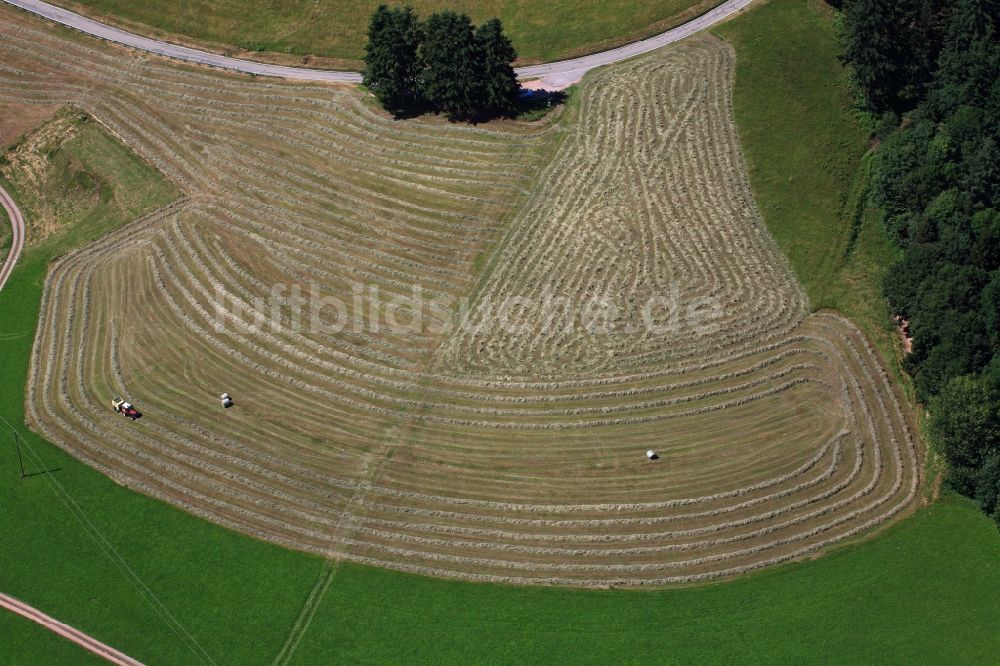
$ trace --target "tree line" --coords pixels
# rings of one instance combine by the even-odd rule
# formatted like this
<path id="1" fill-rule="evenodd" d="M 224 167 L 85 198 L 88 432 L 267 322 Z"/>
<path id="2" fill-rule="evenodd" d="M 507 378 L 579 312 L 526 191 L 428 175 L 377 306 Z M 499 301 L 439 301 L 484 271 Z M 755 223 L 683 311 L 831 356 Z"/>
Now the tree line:
<path id="1" fill-rule="evenodd" d="M 410 7 L 389 7 L 381 4 L 371 16 L 365 55 L 366 70 L 363 81 L 385 109 L 398 116 L 416 114 L 426 111 L 445 113 L 452 120 L 481 120 L 515 115 L 520 89 L 512 63 L 518 58 L 514 47 L 505 34 L 500 20 L 494 18 L 476 28 L 467 15 L 449 11 L 436 12 L 423 22 Z"/>
<path id="2" fill-rule="evenodd" d="M 1000 4 L 994 0 L 846 0 L 841 20 L 845 57 L 880 144 L 873 157 L 871 186 L 874 201 L 884 212 L 884 228 L 902 250 L 901 258 L 888 272 L 883 289 L 893 313 L 908 320 L 914 344 L 905 361 L 920 400 L 929 406 L 931 443 L 948 459 L 948 481 L 954 489 L 979 501 L 981 508 L 1000 525 L 1000 34 Z"/>

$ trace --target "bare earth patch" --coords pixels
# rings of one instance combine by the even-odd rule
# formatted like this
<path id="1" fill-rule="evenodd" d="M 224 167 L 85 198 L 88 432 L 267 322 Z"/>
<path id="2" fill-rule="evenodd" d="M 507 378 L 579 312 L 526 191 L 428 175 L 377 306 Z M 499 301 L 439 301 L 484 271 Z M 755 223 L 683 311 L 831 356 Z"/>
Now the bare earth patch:
<path id="1" fill-rule="evenodd" d="M 896 314 L 893 319 L 897 326 L 902 340 L 904 354 L 908 354 L 912 352 L 913 348 L 913 339 L 910 333 L 909 321 L 900 317 Z"/>
<path id="2" fill-rule="evenodd" d="M 52 116 L 58 109 L 58 105 L 50 105 L 7 102 L 2 102 L 0 106 L 0 150 L 4 150 L 17 140 Z"/>

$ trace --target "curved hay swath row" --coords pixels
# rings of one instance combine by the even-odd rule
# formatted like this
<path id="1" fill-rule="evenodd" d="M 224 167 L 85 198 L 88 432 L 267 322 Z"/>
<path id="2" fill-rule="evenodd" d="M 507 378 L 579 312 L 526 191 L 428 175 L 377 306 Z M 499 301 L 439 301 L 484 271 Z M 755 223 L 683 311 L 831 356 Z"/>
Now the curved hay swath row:
<path id="1" fill-rule="evenodd" d="M 177 204 L 56 262 L 46 284 L 29 385 L 28 408 L 33 425 L 70 452 L 123 483 L 229 527 L 299 549 L 396 569 L 476 580 L 577 585 L 656 584 L 726 576 L 802 556 L 878 525 L 911 505 L 918 483 L 918 459 L 905 408 L 865 338 L 847 321 L 833 314 L 807 316 L 805 299 L 762 225 L 749 192 L 731 118 L 732 51 L 705 37 L 602 72 L 582 86 L 575 118 L 548 124 L 471 128 L 430 121 L 393 123 L 350 90 L 240 79 L 138 59 L 45 31 L 25 17 L 0 10 L 7 18 L 0 30 L 0 99 L 79 104 L 180 186 L 186 196 Z M 388 331 L 358 316 L 343 330 L 295 329 L 288 292 L 278 295 L 274 323 L 259 327 L 232 317 L 218 330 L 217 285 L 233 304 L 268 296 L 275 282 L 348 298 L 356 282 L 396 295 L 419 283 L 430 296 L 499 299 L 554 291 L 576 300 L 603 293 L 624 297 L 620 323 L 635 323 L 637 302 L 676 286 L 682 305 L 711 298 L 721 309 L 703 330 L 685 322 L 662 336 L 623 329 L 607 336 L 535 330 Z M 113 414 L 106 404 L 118 392 L 137 401 L 146 416 L 135 424 Z M 215 398 L 225 390 L 238 400 L 225 412 Z M 642 456 L 650 447 L 664 458 L 654 465 Z"/>
<path id="2" fill-rule="evenodd" d="M 564 142 L 552 166 L 542 175 L 541 196 L 536 196 L 510 226 L 492 263 L 495 268 L 479 295 L 484 301 L 499 302 L 522 295 L 540 301 L 547 291 L 557 296 L 605 297 L 619 305 L 614 335 L 582 335 L 577 331 L 528 325 L 513 335 L 497 327 L 459 332 L 439 354 L 442 365 L 478 375 L 564 374 L 568 371 L 614 375 L 724 357 L 785 335 L 806 315 L 805 297 L 760 220 L 750 194 L 731 117 L 732 56 L 719 44 L 703 40 L 660 58 L 599 73 L 590 81 L 577 140 Z M 651 335 L 643 324 L 643 307 L 657 294 L 676 299 L 681 312 L 671 332 Z M 650 310 L 658 324 L 668 323 L 669 309 Z M 688 317 L 688 306 L 704 305 L 699 317 Z M 700 326 L 716 329 L 701 335 Z"/>

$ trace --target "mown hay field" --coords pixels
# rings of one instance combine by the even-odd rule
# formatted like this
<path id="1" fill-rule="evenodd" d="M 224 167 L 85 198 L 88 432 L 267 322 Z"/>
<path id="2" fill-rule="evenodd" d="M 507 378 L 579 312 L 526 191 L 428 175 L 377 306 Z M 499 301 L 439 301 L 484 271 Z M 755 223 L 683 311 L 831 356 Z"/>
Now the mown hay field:
<path id="1" fill-rule="evenodd" d="M 183 199 L 53 263 L 45 288 L 28 383 L 26 412 L 34 429 L 117 481 L 228 527 L 301 550 L 366 564 L 469 580 L 585 586 L 669 584 L 715 579 L 806 556 L 865 533 L 912 507 L 919 487 L 919 453 L 905 402 L 866 338 L 850 321 L 832 312 L 810 314 L 807 300 L 766 230 L 751 197 L 731 115 L 733 52 L 708 35 L 596 73 L 584 82 L 571 109 L 544 122 L 465 127 L 437 121 L 393 122 L 352 89 L 253 80 L 179 67 L 63 37 L 13 13 L 1 28 L 0 101 L 79 106 L 172 181 Z M 416 286 L 438 303 L 540 302 L 548 292 L 575 304 L 599 296 L 619 304 L 603 331 L 551 327 L 520 309 L 511 314 L 515 327 L 467 320 L 452 327 L 378 326 L 368 315 Z M 343 329 L 297 321 L 295 285 L 316 302 L 339 298 L 355 306 Z M 112 413 L 108 400 L 118 393 L 135 400 L 145 416 L 134 423 Z M 666 293 L 675 303 L 652 314 L 654 334 L 642 305 Z M 270 304 L 263 322 L 237 314 L 264 300 Z M 237 399 L 232 411 L 217 404 L 223 390 Z"/>

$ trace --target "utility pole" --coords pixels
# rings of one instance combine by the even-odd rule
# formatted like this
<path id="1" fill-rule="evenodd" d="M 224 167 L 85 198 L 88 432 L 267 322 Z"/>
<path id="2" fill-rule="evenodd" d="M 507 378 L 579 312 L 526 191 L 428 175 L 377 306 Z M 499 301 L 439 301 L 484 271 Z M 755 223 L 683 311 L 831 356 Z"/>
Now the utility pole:
<path id="1" fill-rule="evenodd" d="M 21 438 L 19 433 L 16 429 L 12 429 L 13 438 L 16 446 L 18 462 L 19 462 L 20 476 L 22 479 L 26 476 L 24 468 L 23 463 L 20 444 L 21 442 Z"/>

